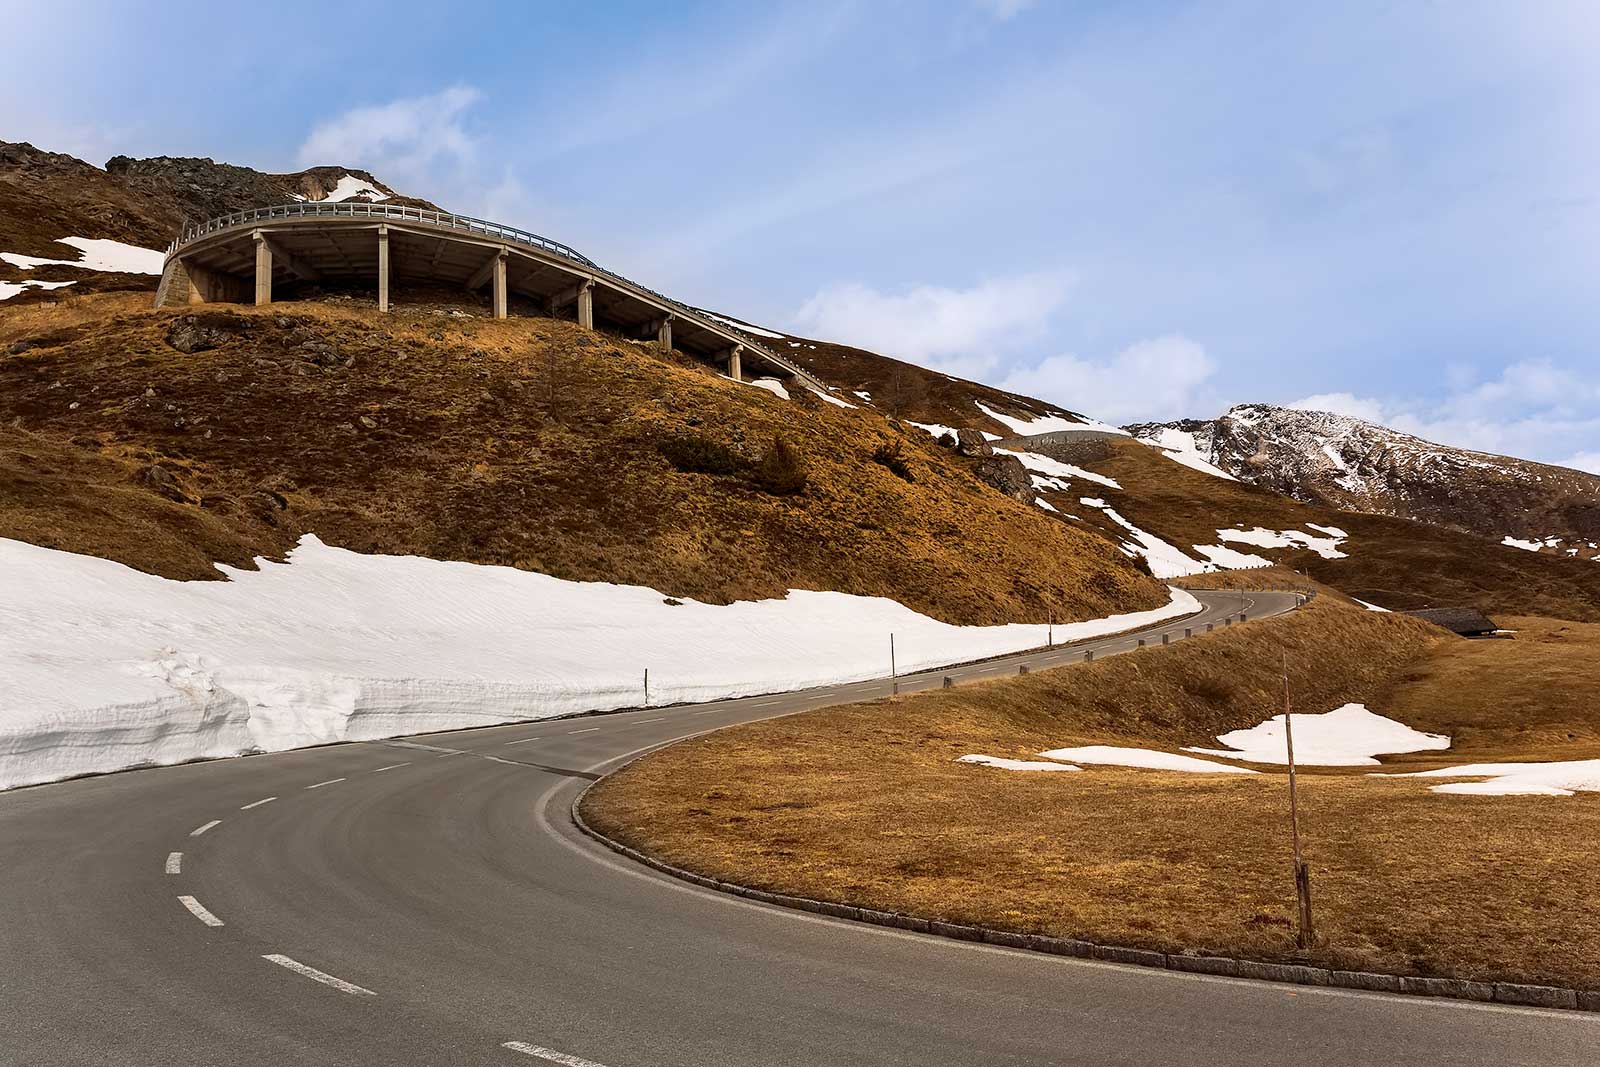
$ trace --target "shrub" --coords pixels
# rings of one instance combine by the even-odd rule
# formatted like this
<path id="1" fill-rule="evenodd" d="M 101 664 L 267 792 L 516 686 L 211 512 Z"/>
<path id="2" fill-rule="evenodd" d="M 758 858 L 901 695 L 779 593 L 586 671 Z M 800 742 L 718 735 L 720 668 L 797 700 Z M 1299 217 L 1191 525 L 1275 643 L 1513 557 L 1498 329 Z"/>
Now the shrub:
<path id="1" fill-rule="evenodd" d="M 740 457 L 725 445 L 700 435 L 688 434 L 665 439 L 657 447 L 664 457 L 679 471 L 717 475 L 729 475 L 737 473 L 743 465 Z"/>
<path id="2" fill-rule="evenodd" d="M 908 482 L 914 482 L 915 478 L 908 463 L 902 454 L 902 443 L 897 440 L 891 443 L 881 443 L 872 455 L 872 460 Z"/>
<path id="3" fill-rule="evenodd" d="M 798 494 L 806 487 L 807 479 L 804 464 L 796 450 L 781 436 L 776 436 L 757 468 L 755 479 L 757 485 L 766 492 L 780 496 Z"/>

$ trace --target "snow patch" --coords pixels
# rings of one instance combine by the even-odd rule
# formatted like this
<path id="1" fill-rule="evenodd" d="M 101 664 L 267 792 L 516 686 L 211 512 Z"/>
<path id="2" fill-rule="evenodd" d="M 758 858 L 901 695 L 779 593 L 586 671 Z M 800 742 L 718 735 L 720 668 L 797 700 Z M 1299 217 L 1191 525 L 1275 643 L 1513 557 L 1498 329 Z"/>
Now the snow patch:
<path id="1" fill-rule="evenodd" d="M 850 409 L 855 409 L 856 405 L 851 404 L 839 398 L 834 396 L 829 392 L 809 386 L 807 387 L 810 391 L 821 399 L 828 403 L 841 408 Z"/>
<path id="2" fill-rule="evenodd" d="M 29 288 L 37 288 L 43 290 L 53 290 L 76 284 L 71 281 L 57 282 L 26 280 L 18 283 L 6 282 L 0 282 L 0 303 L 19 294 Z"/>
<path id="3" fill-rule="evenodd" d="M 1064 413 L 1051 413 L 1031 419 L 1018 418 L 1001 413 L 979 401 L 974 401 L 975 405 L 985 414 L 1008 427 L 1015 436 L 1030 436 L 1066 430 L 1095 430 L 1122 436 L 1129 436 L 1125 430 L 1081 416 L 1069 416 Z"/>
<path id="4" fill-rule="evenodd" d="M 86 270 L 161 275 L 166 253 L 105 239 L 89 239 L 78 237 L 63 237 L 59 242 L 79 249 L 83 254 L 79 260 L 63 260 L 35 257 L 6 252 L 0 254 L 0 260 L 17 267 L 29 270 L 48 265 L 63 265 Z"/>
<path id="5" fill-rule="evenodd" d="M 1252 569 L 1273 566 L 1272 561 L 1258 555 L 1241 552 L 1221 545 L 1196 545 L 1195 551 L 1206 557 L 1210 562 L 1223 569 Z"/>
<path id="6" fill-rule="evenodd" d="M 1030 771 L 1080 771 L 1082 768 L 1065 763 L 1021 760 L 977 754 L 967 754 L 954 761 L 958 763 L 979 765 L 1009 770 Z"/>
<path id="7" fill-rule="evenodd" d="M 1378 765 L 1377 755 L 1449 749 L 1450 737 L 1420 732 L 1398 721 L 1371 712 L 1362 704 L 1352 703 L 1323 714 L 1294 714 L 1293 723 L 1296 764 L 1327 766 Z M 1279 714 L 1250 729 L 1230 731 L 1217 738 L 1228 750 L 1187 747 L 1185 751 L 1264 763 L 1287 764 L 1283 715 Z"/>
<path id="8" fill-rule="evenodd" d="M 948 626 L 886 598 L 797 590 L 783 598 L 731 604 L 668 603 L 662 593 L 645 587 L 569 581 L 512 568 L 402 556 L 364 555 L 330 547 L 308 534 L 282 563 L 258 559 L 258 571 L 219 566 L 227 580 L 181 582 L 148 575 L 112 561 L 0 540 L 0 788 L 134 766 L 493 724 L 638 705 L 649 667 L 652 703 L 697 702 L 874 678 L 885 675 L 892 632 L 902 673 L 1043 646 L 1042 625 Z M 1161 608 L 1055 628 L 1061 643 L 1137 628 L 1200 610 L 1193 596 L 1176 588 Z"/>
<path id="9" fill-rule="evenodd" d="M 786 400 L 791 398 L 789 392 L 778 379 L 769 377 L 756 378 L 748 383 L 754 387 L 766 390 Z"/>
<path id="10" fill-rule="evenodd" d="M 379 202 L 389 199 L 388 195 L 383 193 L 370 183 L 347 174 L 340 177 L 334 188 L 323 197 L 323 202 L 345 202 L 357 197 L 363 197 L 370 202 Z"/>
<path id="11" fill-rule="evenodd" d="M 949 433 L 953 438 L 958 432 L 952 427 L 934 423 L 921 423 L 910 420 L 906 420 L 908 424 L 923 430 L 938 439 Z"/>
<path id="12" fill-rule="evenodd" d="M 1390 613 L 1390 610 L 1382 607 L 1356 598 L 1352 598 L 1357 603 L 1361 605 L 1368 611 L 1380 613 Z"/>
<path id="13" fill-rule="evenodd" d="M 1244 543 L 1266 548 L 1303 548 L 1313 551 L 1327 559 L 1347 558 L 1346 554 L 1339 550 L 1339 545 L 1348 535 L 1334 527 L 1321 527 L 1314 524 L 1306 524 L 1323 532 L 1328 536 L 1319 537 L 1296 530 L 1275 531 L 1259 527 L 1250 530 L 1230 529 L 1218 529 L 1218 537 L 1225 541 Z"/>
<path id="14" fill-rule="evenodd" d="M 1234 476 L 1215 466 L 1203 455 L 1196 443 L 1192 433 L 1168 426 L 1162 426 L 1155 435 L 1138 438 L 1144 443 L 1159 450 L 1168 458 L 1183 465 L 1224 480 L 1237 481 Z"/>
<path id="15" fill-rule="evenodd" d="M 1047 758 L 1088 764 L 1200 773 L 1259 774 L 1252 770 L 1162 751 L 1130 747 L 1096 745 L 1082 747 L 1053 749 L 1038 754 Z"/>
<path id="16" fill-rule="evenodd" d="M 1120 484 L 1111 478 L 1035 453 L 1015 451 L 1007 449 L 996 449 L 996 452 L 1017 457 L 1028 470 L 1053 478 L 1077 478 L 1090 481 L 1113 489 L 1122 490 Z"/>
<path id="17" fill-rule="evenodd" d="M 1080 498 L 1080 504 L 1099 509 L 1112 520 L 1129 532 L 1132 540 L 1124 543 L 1123 548 L 1129 555 L 1143 555 L 1149 564 L 1152 575 L 1159 579 L 1174 578 L 1217 570 L 1217 564 L 1195 560 L 1186 555 L 1174 546 L 1135 526 L 1100 498 Z"/>
<path id="18" fill-rule="evenodd" d="M 1463 778 L 1472 777 L 1488 779 L 1475 782 L 1456 782 L 1432 786 L 1430 791 L 1440 793 L 1480 795 L 1537 795 L 1570 796 L 1577 792 L 1600 792 L 1600 759 L 1532 763 L 1481 763 L 1385 777 Z"/>

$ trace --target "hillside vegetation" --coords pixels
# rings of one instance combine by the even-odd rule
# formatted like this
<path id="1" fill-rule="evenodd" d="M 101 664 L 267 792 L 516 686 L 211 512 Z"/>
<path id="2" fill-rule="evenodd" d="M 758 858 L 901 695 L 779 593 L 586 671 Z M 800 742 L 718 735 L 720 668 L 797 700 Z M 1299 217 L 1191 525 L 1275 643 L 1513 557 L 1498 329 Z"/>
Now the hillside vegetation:
<path id="1" fill-rule="evenodd" d="M 1103 537 L 1073 529 L 978 482 L 966 461 L 867 408 L 841 409 L 799 388 L 789 401 L 671 352 L 542 318 L 491 319 L 414 300 L 389 317 L 351 300 L 177 312 L 143 310 L 131 295 L 100 295 L 0 312 L 0 434 L 0 535 L 101 555 L 168 577 L 213 578 L 212 560 L 244 564 L 255 554 L 280 555 L 307 531 L 341 547 L 517 566 L 571 579 L 645 584 L 672 595 L 722 602 L 808 588 L 887 596 L 952 623 L 1093 618 L 1160 605 L 1166 591 Z M 887 446 L 903 459 L 904 476 L 872 458 Z"/>
<path id="2" fill-rule="evenodd" d="M 1330 560 L 1312 551 L 1240 547 L 1298 569 L 1357 598 L 1399 611 L 1436 606 L 1470 606 L 1489 612 L 1600 622 L 1600 563 L 1511 549 L 1482 537 L 1406 519 L 1330 509 L 1302 503 L 1264 488 L 1220 479 L 1175 463 L 1151 448 L 1130 440 L 1106 442 L 1098 459 L 1082 461 L 1086 467 L 1114 478 L 1124 489 L 1104 495 L 1129 521 L 1181 548 L 1218 542 L 1218 530 L 1239 524 L 1276 530 L 1305 529 L 1308 523 L 1339 527 L 1351 535 L 1339 546 L 1346 558 Z M 1077 513 L 1114 536 L 1118 529 L 1094 509 L 1078 508 Z"/>

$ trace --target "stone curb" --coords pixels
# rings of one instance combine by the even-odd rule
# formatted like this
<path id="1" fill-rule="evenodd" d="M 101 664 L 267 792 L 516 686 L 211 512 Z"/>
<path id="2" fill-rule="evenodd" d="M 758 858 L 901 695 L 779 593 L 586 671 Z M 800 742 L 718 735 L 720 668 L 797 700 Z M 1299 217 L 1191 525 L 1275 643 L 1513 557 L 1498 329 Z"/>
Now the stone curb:
<path id="1" fill-rule="evenodd" d="M 1177 954 L 1042 935 L 1034 935 L 959 924 L 756 889 L 725 882 L 680 868 L 616 841 L 589 826 L 579 809 L 590 788 L 599 783 L 592 783 L 575 799 L 570 814 L 579 831 L 611 850 L 655 870 L 694 885 L 754 901 L 795 910 L 954 939 L 1066 956 L 1195 973 L 1295 984 L 1449 998 L 1520 1006 L 1600 1012 L 1600 992 L 1551 986 L 1403 976 L 1193 954 Z"/>

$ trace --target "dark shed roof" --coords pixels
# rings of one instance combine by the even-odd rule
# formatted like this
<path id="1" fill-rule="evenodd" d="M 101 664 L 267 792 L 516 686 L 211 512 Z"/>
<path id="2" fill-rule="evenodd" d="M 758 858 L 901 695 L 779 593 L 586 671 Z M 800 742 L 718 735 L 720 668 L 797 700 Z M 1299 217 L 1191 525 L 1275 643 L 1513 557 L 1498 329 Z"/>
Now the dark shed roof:
<path id="1" fill-rule="evenodd" d="M 1406 613 L 1462 635 L 1478 635 L 1491 633 L 1499 629 L 1498 624 L 1478 610 L 1470 608 L 1446 607 L 1417 610 Z"/>

